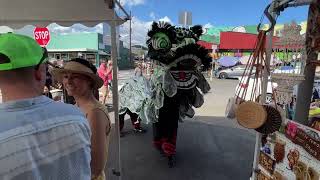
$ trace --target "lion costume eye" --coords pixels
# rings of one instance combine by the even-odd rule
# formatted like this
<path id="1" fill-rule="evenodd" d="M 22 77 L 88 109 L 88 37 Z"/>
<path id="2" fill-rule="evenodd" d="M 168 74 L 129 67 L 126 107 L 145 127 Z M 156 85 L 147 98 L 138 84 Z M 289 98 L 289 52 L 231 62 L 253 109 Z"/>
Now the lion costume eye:
<path id="1" fill-rule="evenodd" d="M 152 47 L 156 50 L 167 50 L 171 48 L 172 46 L 172 45 L 169 38 L 166 34 L 162 33 L 157 33 L 152 37 L 151 44 L 152 42 Z"/>

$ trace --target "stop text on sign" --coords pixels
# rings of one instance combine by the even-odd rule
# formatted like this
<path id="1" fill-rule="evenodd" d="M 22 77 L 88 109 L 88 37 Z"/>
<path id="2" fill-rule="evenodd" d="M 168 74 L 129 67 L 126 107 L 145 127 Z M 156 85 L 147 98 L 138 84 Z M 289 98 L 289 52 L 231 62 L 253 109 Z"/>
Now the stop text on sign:
<path id="1" fill-rule="evenodd" d="M 45 46 L 49 43 L 50 39 L 50 33 L 48 29 L 49 28 L 43 27 L 45 28 L 40 27 L 36 27 L 34 30 L 34 38 L 40 46 L 44 47 Z"/>
<path id="2" fill-rule="evenodd" d="M 41 39 L 48 39 L 49 37 L 49 32 L 47 31 L 38 31 L 40 32 L 35 32 L 35 38 L 36 40 Z"/>

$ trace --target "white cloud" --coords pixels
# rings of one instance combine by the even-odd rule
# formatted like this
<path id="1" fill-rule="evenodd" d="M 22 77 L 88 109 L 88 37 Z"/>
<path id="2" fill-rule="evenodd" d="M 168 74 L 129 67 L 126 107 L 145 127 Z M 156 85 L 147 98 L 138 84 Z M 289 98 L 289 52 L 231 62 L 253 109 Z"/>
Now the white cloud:
<path id="1" fill-rule="evenodd" d="M 210 23 L 208 23 L 204 25 L 203 28 L 208 29 L 213 27 L 214 26 Z"/>
<path id="2" fill-rule="evenodd" d="M 214 26 L 210 23 L 208 23 L 202 26 L 203 32 L 203 34 L 206 34 L 208 29 L 212 28 Z"/>
<path id="3" fill-rule="evenodd" d="M 54 24 L 50 24 L 48 27 L 51 32 L 59 34 L 77 33 L 89 33 L 93 32 L 102 33 L 103 31 L 103 27 L 102 23 L 99 24 L 94 27 L 87 27 L 81 24 L 76 24 L 70 27 L 66 27 L 58 25 L 59 24 L 52 23 Z"/>
<path id="4" fill-rule="evenodd" d="M 143 21 L 136 17 L 132 17 L 132 45 L 141 45 L 145 46 L 146 44 L 147 35 L 148 31 L 151 27 L 153 21 Z M 99 33 L 103 33 L 103 24 L 101 23 L 94 27 L 87 27 L 83 25 L 79 24 L 76 24 L 70 27 L 66 27 L 60 26 L 57 24 L 50 24 L 48 27 L 51 32 L 59 34 L 78 33 L 89 33 L 94 32 Z M 120 40 L 122 40 L 123 41 L 125 46 L 128 47 L 129 45 L 129 21 L 126 21 L 120 28 Z M 158 19 L 152 19 L 155 21 L 163 21 L 168 22 L 172 24 L 172 22 L 170 18 L 166 16 L 165 17 Z"/>
<path id="5" fill-rule="evenodd" d="M 159 19 L 159 21 L 162 21 L 167 22 L 171 24 L 173 24 L 170 18 L 166 16 L 164 17 Z"/>
<path id="6" fill-rule="evenodd" d="M 141 45 L 145 46 L 146 44 L 147 34 L 152 25 L 153 21 L 143 21 L 137 18 L 138 17 L 133 17 L 132 20 L 132 45 Z M 120 38 L 128 48 L 129 44 L 129 21 L 128 21 L 122 25 L 120 30 L 120 34 L 121 38 Z M 164 21 L 173 24 L 169 17 L 165 16 L 166 17 L 160 18 L 159 20 L 153 19 L 156 21 Z"/>
<path id="7" fill-rule="evenodd" d="M 138 17 L 133 17 L 132 20 L 132 45 L 141 45 L 145 46 L 146 39 L 147 33 L 151 26 L 152 22 L 153 21 L 143 21 L 137 18 Z M 126 46 L 129 46 L 129 30 L 130 22 L 128 21 L 122 25 L 120 29 L 120 40 L 122 40 Z"/>
<path id="8" fill-rule="evenodd" d="M 154 20 L 156 17 L 154 12 L 152 12 L 149 14 L 150 18 Z"/>
<path id="9" fill-rule="evenodd" d="M 122 0 L 120 1 L 121 5 L 125 6 L 126 5 L 131 6 L 135 6 L 140 5 L 145 3 L 145 0 Z"/>
<path id="10" fill-rule="evenodd" d="M 236 27 L 231 31 L 238 32 L 246 33 L 246 31 L 245 27 L 241 26 L 237 26 L 239 27 Z"/>

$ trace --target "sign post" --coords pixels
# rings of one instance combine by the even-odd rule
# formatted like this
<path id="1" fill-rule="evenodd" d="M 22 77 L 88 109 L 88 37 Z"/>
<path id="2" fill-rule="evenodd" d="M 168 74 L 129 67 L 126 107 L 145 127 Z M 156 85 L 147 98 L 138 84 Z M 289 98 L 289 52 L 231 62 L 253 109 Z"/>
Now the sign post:
<path id="1" fill-rule="evenodd" d="M 44 47 L 49 43 L 50 39 L 50 33 L 48 29 L 49 28 L 43 27 L 45 28 L 37 27 L 34 30 L 34 38 L 38 43 L 40 46 Z"/>

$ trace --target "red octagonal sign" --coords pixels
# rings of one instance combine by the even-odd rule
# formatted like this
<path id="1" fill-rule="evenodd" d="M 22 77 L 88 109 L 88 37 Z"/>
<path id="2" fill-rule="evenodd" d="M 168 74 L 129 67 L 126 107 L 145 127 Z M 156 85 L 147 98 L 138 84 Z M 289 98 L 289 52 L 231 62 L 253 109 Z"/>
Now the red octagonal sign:
<path id="1" fill-rule="evenodd" d="M 50 39 L 50 33 L 48 29 L 49 28 L 43 27 L 45 28 L 36 27 L 34 30 L 34 38 L 38 43 L 39 45 L 43 47 L 45 46 L 49 43 Z"/>

